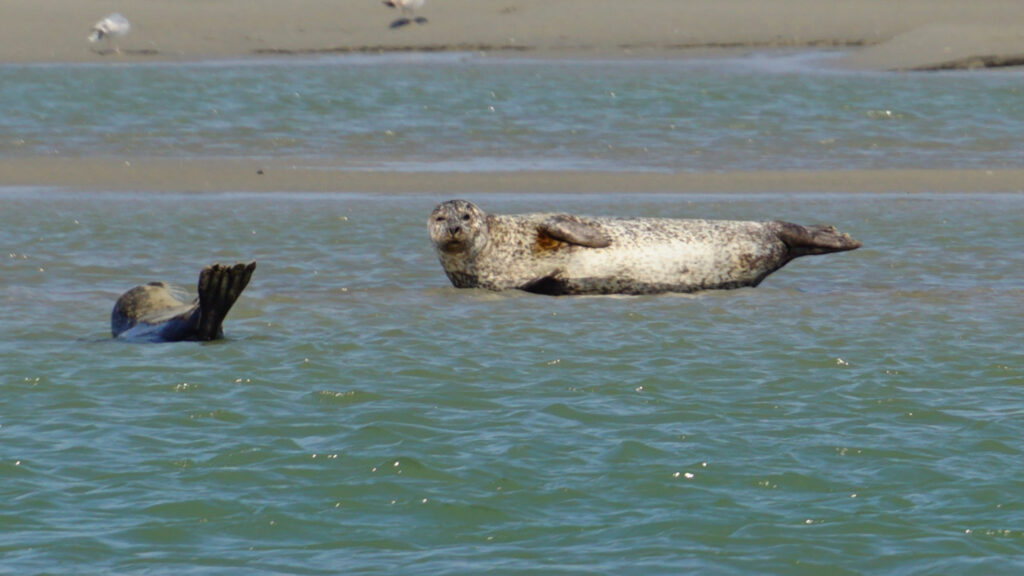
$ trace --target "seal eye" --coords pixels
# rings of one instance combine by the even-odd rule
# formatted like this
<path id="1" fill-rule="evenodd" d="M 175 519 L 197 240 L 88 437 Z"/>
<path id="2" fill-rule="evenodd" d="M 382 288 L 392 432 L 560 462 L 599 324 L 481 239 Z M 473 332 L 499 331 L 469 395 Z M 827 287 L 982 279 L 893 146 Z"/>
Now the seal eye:
<path id="1" fill-rule="evenodd" d="M 437 216 L 435 219 L 435 221 L 439 222 L 443 222 L 447 219 L 443 216 Z"/>
<path id="2" fill-rule="evenodd" d="M 468 214 L 463 214 L 462 216 L 462 220 L 465 221 L 469 221 L 471 218 L 472 217 Z"/>

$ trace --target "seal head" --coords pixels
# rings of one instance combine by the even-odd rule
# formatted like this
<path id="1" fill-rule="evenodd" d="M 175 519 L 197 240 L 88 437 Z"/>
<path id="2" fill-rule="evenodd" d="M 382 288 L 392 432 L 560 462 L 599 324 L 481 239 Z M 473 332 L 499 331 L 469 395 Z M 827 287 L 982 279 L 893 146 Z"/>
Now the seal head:
<path id="1" fill-rule="evenodd" d="M 488 244 L 488 228 L 487 215 L 474 204 L 464 200 L 453 200 L 441 204 L 433 210 L 428 221 L 428 226 L 431 238 L 437 250 L 445 254 L 459 254 L 474 255 L 482 251 Z"/>

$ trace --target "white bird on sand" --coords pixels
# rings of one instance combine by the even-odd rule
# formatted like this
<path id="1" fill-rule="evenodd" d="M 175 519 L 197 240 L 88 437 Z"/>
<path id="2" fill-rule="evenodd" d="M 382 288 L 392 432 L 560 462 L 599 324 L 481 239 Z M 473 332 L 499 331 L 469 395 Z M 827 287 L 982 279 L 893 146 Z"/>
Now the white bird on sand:
<path id="1" fill-rule="evenodd" d="M 419 9 L 425 4 L 425 0 L 383 0 L 383 4 L 389 7 L 400 9 L 403 15 L 411 14 L 415 10 Z"/>
<path id="2" fill-rule="evenodd" d="M 119 13 L 112 13 L 95 24 L 88 38 L 90 42 L 94 43 L 102 39 L 106 38 L 109 45 L 113 38 L 125 36 L 131 30 L 131 25 L 127 18 Z M 120 54 L 120 49 L 115 44 L 114 51 Z"/>
<path id="3" fill-rule="evenodd" d="M 413 21 L 420 24 L 428 22 L 425 17 L 417 17 L 409 20 L 414 11 L 423 7 L 425 0 L 383 0 L 383 4 L 388 7 L 400 9 L 403 18 L 397 20 L 391 24 L 392 29 L 409 23 Z"/>

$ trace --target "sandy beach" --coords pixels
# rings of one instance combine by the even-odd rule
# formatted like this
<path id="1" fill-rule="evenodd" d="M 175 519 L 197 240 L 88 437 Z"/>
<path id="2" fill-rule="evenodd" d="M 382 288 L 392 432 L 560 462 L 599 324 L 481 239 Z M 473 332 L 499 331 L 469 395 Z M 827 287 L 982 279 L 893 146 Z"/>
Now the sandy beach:
<path id="1" fill-rule="evenodd" d="M 721 48 L 846 47 L 853 49 L 848 64 L 861 67 L 906 69 L 1019 64 L 1024 60 L 1024 11 L 1017 0 L 840 0 L 824 3 L 817 0 L 477 0 L 430 0 L 416 15 L 427 19 L 427 24 L 389 28 L 400 15 L 377 0 L 211 0 L 197 3 L 153 0 L 8 0 L 0 10 L 0 62 L 78 62 L 231 58 L 265 55 L 423 50 L 525 51 L 537 55 L 595 55 L 608 56 L 661 55 L 684 56 L 687 52 Z M 132 32 L 114 45 L 87 43 L 86 38 L 93 23 L 115 10 L 132 21 Z"/>
<path id="2" fill-rule="evenodd" d="M 375 0 L 210 0 L 202 2 L 172 2 L 164 0 L 8 0 L 0 10 L 0 63 L 108 63 L 245 58 L 285 58 L 301 55 L 411 51 L 477 51 L 545 58 L 684 58 L 719 51 L 786 49 L 841 49 L 848 52 L 835 65 L 882 70 L 923 70 L 1019 65 L 1024 63 L 1024 13 L 1018 0 L 841 0 L 825 3 L 813 0 L 430 0 L 415 16 L 426 18 L 428 23 L 391 27 L 400 14 Z M 140 158 L 0 158 L 0 186 L 40 185 L 115 190 L 273 190 L 410 191 L 415 190 L 476 191 L 811 191 L 1020 191 L 1024 185 L 1021 170 L 961 171 L 924 170 L 699 174 L 537 172 L 533 173 L 405 173 L 351 172 L 282 160 L 270 163 Z M 95 21 L 116 10 L 132 21 L 131 33 L 111 43 L 91 44 L 85 39 Z"/>

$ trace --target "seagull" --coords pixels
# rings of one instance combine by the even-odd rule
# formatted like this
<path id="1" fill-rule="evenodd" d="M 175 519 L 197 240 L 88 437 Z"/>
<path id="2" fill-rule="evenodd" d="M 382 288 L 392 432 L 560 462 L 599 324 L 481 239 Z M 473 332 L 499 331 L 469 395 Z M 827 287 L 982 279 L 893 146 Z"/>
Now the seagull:
<path id="1" fill-rule="evenodd" d="M 131 30 L 131 24 L 124 16 L 119 13 L 112 13 L 95 24 L 88 38 L 90 42 L 94 43 L 102 39 L 106 38 L 109 47 L 112 38 L 125 36 Z M 119 48 L 115 43 L 114 52 L 121 53 Z"/>
<path id="2" fill-rule="evenodd" d="M 383 0 L 383 4 L 391 8 L 397 8 L 401 10 L 402 17 L 391 23 L 390 28 L 397 28 L 408 24 L 413 21 L 419 24 L 427 23 L 427 19 L 421 16 L 410 19 L 414 11 L 423 7 L 425 0 Z"/>

